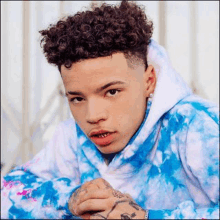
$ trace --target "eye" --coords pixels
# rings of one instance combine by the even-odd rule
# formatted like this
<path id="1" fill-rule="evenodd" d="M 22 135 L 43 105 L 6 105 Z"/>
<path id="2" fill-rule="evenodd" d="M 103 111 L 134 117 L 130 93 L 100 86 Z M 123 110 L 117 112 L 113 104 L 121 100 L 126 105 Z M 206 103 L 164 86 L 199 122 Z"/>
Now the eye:
<path id="1" fill-rule="evenodd" d="M 121 90 L 116 89 L 112 89 L 108 91 L 107 91 L 106 95 L 112 97 L 110 96 L 114 96 Z"/>
<path id="2" fill-rule="evenodd" d="M 71 98 L 70 101 L 71 102 L 73 102 L 75 104 L 81 103 L 80 102 L 84 99 L 80 97 L 73 97 L 75 98 Z"/>

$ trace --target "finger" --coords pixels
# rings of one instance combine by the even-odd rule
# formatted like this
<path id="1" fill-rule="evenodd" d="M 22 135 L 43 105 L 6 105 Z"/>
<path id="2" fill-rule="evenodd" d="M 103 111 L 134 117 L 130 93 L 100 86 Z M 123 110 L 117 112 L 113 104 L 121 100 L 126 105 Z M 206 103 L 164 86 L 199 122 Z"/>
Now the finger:
<path id="1" fill-rule="evenodd" d="M 87 200 L 78 205 L 75 211 L 77 215 L 80 215 L 86 212 L 94 211 L 98 212 L 103 211 L 105 211 L 111 208 L 113 205 L 115 201 L 115 200 L 111 198 L 109 199 L 93 199 Z"/>
<path id="2" fill-rule="evenodd" d="M 135 201 L 131 196 L 131 195 L 127 193 L 123 194 L 128 198 L 132 199 L 131 200 Z"/>
<path id="3" fill-rule="evenodd" d="M 89 213 L 85 213 L 85 214 L 78 216 L 81 217 L 83 219 L 91 219 L 90 215 L 91 216 Z"/>
<path id="4" fill-rule="evenodd" d="M 75 191 L 71 197 L 71 204 L 72 206 L 76 205 L 77 202 L 79 197 L 81 196 L 79 195 L 82 195 L 88 192 L 87 191 L 86 189 L 82 189 L 81 187 L 79 188 Z"/>
<path id="5" fill-rule="evenodd" d="M 74 193 L 74 197 L 76 200 L 79 195 L 80 194 L 88 192 L 87 191 L 87 189 L 82 187 L 78 188 Z"/>
<path id="6" fill-rule="evenodd" d="M 86 189 L 87 189 L 87 192 L 97 190 L 100 188 L 95 184 L 91 183 L 92 184 L 88 185 Z"/>
<path id="7" fill-rule="evenodd" d="M 128 211 L 118 210 L 114 210 L 114 211 L 108 214 L 106 219 L 138 219 L 134 217 L 136 217 L 136 213 L 135 212 L 131 213 L 130 213 L 129 209 Z"/>
<path id="8" fill-rule="evenodd" d="M 84 198 L 87 194 L 91 194 L 94 190 L 95 191 L 99 190 L 98 186 L 93 184 L 91 184 L 86 186 L 88 187 L 79 193 L 78 194 L 78 195 L 76 199 L 76 204 L 80 203 L 78 202 L 82 200 L 81 198 Z"/>
<path id="9" fill-rule="evenodd" d="M 68 205 L 71 212 L 74 213 L 75 213 L 75 210 L 77 206 L 77 201 L 78 203 L 79 197 L 80 199 L 82 195 L 87 193 L 87 189 L 84 189 L 81 187 L 77 189 L 72 195 L 70 199 L 69 205 Z"/>
<path id="10" fill-rule="evenodd" d="M 120 198 L 118 199 L 123 198 L 127 198 L 127 196 L 119 191 L 114 189 L 112 191 L 112 195 L 116 198 Z"/>
<path id="11" fill-rule="evenodd" d="M 72 198 L 72 200 L 70 206 L 72 207 L 69 207 L 73 210 L 75 210 L 79 202 L 80 200 L 81 202 L 81 198 L 82 198 L 86 195 L 87 195 L 88 192 L 93 192 L 93 191 L 98 189 L 98 186 L 94 184 L 88 182 L 84 185 L 83 186 L 85 187 L 79 187 L 81 188 L 77 189 Z"/>
<path id="12" fill-rule="evenodd" d="M 91 181 L 88 181 L 84 183 L 81 187 L 82 189 L 87 188 L 87 186 L 91 184 Z"/>
<path id="13" fill-rule="evenodd" d="M 106 189 L 95 189 L 97 190 L 90 191 L 83 195 L 79 197 L 77 201 L 77 205 L 78 205 L 83 202 L 90 199 L 106 199 L 112 196 L 112 190 Z"/>
<path id="14" fill-rule="evenodd" d="M 112 187 L 106 180 L 102 178 L 97 178 L 99 179 L 96 179 L 90 182 L 92 182 L 92 183 L 97 185 L 99 188 L 103 189 L 108 188 L 112 188 Z"/>
<path id="15" fill-rule="evenodd" d="M 80 190 L 77 190 L 75 197 L 76 201 L 77 202 L 81 197 L 85 195 L 89 192 L 99 189 L 97 185 L 91 183 L 87 183 L 89 184 L 86 184 L 86 186 L 82 185 L 85 186 L 78 189 Z"/>
<path id="16" fill-rule="evenodd" d="M 114 188 L 110 185 L 111 184 L 104 179 L 101 179 L 99 183 L 99 187 L 104 189 L 108 189 L 109 188 L 113 189 Z"/>
<path id="17" fill-rule="evenodd" d="M 107 216 L 108 212 L 97 212 L 93 214 L 90 216 L 90 219 L 107 219 Z"/>

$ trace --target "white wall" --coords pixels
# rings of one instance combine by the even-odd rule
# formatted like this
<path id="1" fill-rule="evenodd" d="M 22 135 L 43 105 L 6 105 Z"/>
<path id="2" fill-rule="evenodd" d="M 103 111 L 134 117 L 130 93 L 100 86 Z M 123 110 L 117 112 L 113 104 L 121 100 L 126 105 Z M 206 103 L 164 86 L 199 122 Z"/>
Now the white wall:
<path id="1" fill-rule="evenodd" d="M 1 68 L 1 94 L 2 98 L 1 131 L 1 159 L 3 163 L 11 161 L 16 149 L 22 141 L 22 115 L 24 111 L 22 107 L 22 101 L 23 62 L 24 34 L 23 29 L 24 25 L 23 14 L 25 13 L 23 9 L 23 4 L 29 4 L 29 29 L 28 33 L 29 45 L 29 57 L 26 61 L 28 62 L 29 66 L 28 72 L 30 77 L 29 84 L 29 114 L 30 120 L 26 123 L 30 126 L 35 122 L 39 122 L 31 137 L 35 151 L 38 152 L 52 136 L 55 127 L 60 120 L 71 117 L 68 109 L 67 102 L 57 93 L 51 98 L 58 85 L 61 81 L 57 68 L 48 64 L 39 45 L 40 43 L 40 35 L 37 31 L 47 28 L 49 24 L 54 23 L 63 15 L 73 14 L 84 7 L 90 7 L 91 1 L 2 1 L 1 4 Z M 166 30 L 164 34 L 159 30 L 160 24 L 161 14 L 159 14 L 159 1 L 138 1 L 139 4 L 146 6 L 146 13 L 153 20 L 155 28 L 153 38 L 159 41 L 162 33 L 165 41 L 165 45 L 173 65 L 190 86 L 194 83 L 197 93 L 210 100 L 219 103 L 219 1 L 164 1 L 165 19 Z M 49 108 L 40 122 L 37 116 L 40 110 L 49 102 Z M 21 154 L 17 158 L 17 164 L 22 163 Z M 65 106 L 62 110 L 59 104 L 64 102 Z M 116 4 L 118 1 L 109 1 L 106 3 Z M 18 151 L 22 154 L 22 147 Z"/>

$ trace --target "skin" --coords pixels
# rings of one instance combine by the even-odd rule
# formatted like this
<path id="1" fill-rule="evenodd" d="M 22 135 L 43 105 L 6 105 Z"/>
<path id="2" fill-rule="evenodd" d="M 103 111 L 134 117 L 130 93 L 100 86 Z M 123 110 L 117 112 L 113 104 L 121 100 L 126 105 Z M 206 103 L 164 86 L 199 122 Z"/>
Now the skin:
<path id="1" fill-rule="evenodd" d="M 143 63 L 136 61 L 135 65 L 131 64 L 129 60 L 125 58 L 124 53 L 116 53 L 111 56 L 85 60 L 75 63 L 69 69 L 61 65 L 61 74 L 72 114 L 77 123 L 87 136 L 90 138 L 89 134 L 95 130 L 107 130 L 111 132 L 116 132 L 113 140 L 110 144 L 103 146 L 95 145 L 102 154 L 113 154 L 122 150 L 127 144 L 138 129 L 144 119 L 147 101 L 150 94 L 154 92 L 156 81 L 156 76 L 153 66 L 149 65 L 146 71 Z M 109 183 L 102 179 L 96 179 L 82 185 L 78 190 L 74 192 L 69 201 L 69 208 L 72 213 L 85 219 L 144 219 L 145 211 L 135 203 L 135 201 L 128 195 L 115 190 L 111 187 Z M 116 84 L 108 86 L 111 82 L 117 82 Z"/>
<path id="2" fill-rule="evenodd" d="M 70 200 L 69 205 L 69 209 L 74 215 L 79 216 L 84 219 L 144 219 L 145 215 L 145 211 L 138 205 L 135 202 L 129 194 L 124 194 L 119 191 L 114 189 L 108 182 L 101 178 L 100 178 L 87 182 L 74 193 Z"/>
<path id="3" fill-rule="evenodd" d="M 109 145 L 103 146 L 95 145 L 103 154 L 117 153 L 123 149 L 138 129 L 144 118 L 146 107 L 146 101 L 150 94 L 153 93 L 156 83 L 156 78 L 153 66 L 149 65 L 146 71 L 143 64 L 130 66 L 123 53 L 116 53 L 111 56 L 85 60 L 73 64 L 71 68 L 68 69 L 61 65 L 61 74 L 68 99 L 71 112 L 77 123 L 87 136 L 95 129 L 100 130 L 107 130 L 115 133 L 113 141 Z M 123 83 L 112 85 L 100 91 L 95 91 L 98 89 L 111 82 L 114 82 L 119 81 Z M 71 94 L 69 93 L 77 91 L 80 94 Z"/>

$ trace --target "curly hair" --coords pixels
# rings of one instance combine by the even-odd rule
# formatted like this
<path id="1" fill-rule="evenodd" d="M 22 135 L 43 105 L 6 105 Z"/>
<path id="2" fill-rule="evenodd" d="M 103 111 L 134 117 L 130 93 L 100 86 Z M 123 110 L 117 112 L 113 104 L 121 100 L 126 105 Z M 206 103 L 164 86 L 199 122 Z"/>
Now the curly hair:
<path id="1" fill-rule="evenodd" d="M 118 52 L 123 52 L 126 58 L 135 62 L 138 60 L 142 62 L 147 69 L 147 60 L 146 56 L 147 50 L 153 31 L 153 23 L 147 19 L 146 15 L 143 9 L 142 9 L 134 3 L 123 0 L 119 6 L 108 5 L 104 2 L 100 7 L 96 7 L 90 10 L 76 13 L 74 16 L 69 16 L 60 20 L 54 25 L 51 24 L 48 29 L 39 31 L 42 36 L 41 43 L 41 47 L 43 44 L 43 51 L 47 59 L 48 63 L 55 64 L 58 68 L 60 72 L 62 64 L 67 68 L 71 67 L 73 63 L 86 59 L 108 56 Z"/>

